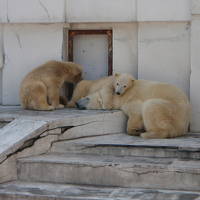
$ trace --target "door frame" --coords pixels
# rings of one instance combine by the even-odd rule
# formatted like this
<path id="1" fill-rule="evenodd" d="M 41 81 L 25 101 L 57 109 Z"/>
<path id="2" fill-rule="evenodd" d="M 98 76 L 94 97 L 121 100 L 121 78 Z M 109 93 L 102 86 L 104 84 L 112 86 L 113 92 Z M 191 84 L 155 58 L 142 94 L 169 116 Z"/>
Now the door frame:
<path id="1" fill-rule="evenodd" d="M 79 35 L 107 35 L 108 45 L 108 75 L 112 75 L 113 71 L 113 34 L 112 30 L 105 30 L 107 29 L 99 30 L 94 29 L 96 30 L 91 29 L 93 30 L 68 30 L 68 61 L 72 61 L 73 63 L 73 42 L 74 36 Z"/>

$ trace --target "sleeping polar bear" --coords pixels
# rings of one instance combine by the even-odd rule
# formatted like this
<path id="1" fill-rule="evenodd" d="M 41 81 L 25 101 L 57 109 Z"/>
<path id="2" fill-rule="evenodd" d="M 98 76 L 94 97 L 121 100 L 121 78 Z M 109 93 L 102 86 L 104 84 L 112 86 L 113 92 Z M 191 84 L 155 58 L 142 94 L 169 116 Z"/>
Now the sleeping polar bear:
<path id="1" fill-rule="evenodd" d="M 183 135 L 187 133 L 189 124 L 190 116 L 190 104 L 185 94 L 179 89 L 172 85 L 166 83 L 156 82 L 144 80 L 135 80 L 131 75 L 127 74 L 116 74 L 112 84 L 109 86 L 104 87 L 100 90 L 84 98 L 80 99 L 77 103 L 78 107 L 82 109 L 121 109 L 128 117 L 127 130 L 128 134 L 133 135 L 139 135 L 141 130 L 145 130 L 145 132 L 141 133 L 141 137 L 146 138 L 170 138 L 179 136 Z"/>

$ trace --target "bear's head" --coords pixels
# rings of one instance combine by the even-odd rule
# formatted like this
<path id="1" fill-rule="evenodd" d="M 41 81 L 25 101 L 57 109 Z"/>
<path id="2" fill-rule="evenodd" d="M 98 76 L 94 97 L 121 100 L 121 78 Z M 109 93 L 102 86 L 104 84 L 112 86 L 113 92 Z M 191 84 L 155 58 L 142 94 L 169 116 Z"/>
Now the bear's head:
<path id="1" fill-rule="evenodd" d="M 82 98 L 76 102 L 77 109 L 78 108 L 82 110 L 85 109 L 105 109 L 103 105 L 103 99 L 100 93 L 101 92 L 96 91 L 98 92 L 96 92 L 92 94 Z"/>
<path id="2" fill-rule="evenodd" d="M 82 71 L 83 71 L 81 66 L 76 64 L 71 65 L 66 62 L 65 66 L 66 70 L 66 81 L 70 83 L 75 83 L 75 84 L 82 80 L 83 79 L 82 76 Z"/>
<path id="3" fill-rule="evenodd" d="M 82 98 L 76 102 L 76 106 L 80 109 L 112 109 L 113 103 L 113 90 L 112 85 L 109 86 L 107 85 L 105 86 L 99 90 L 83 98 Z"/>
<path id="4" fill-rule="evenodd" d="M 134 77 L 132 75 L 123 73 L 122 74 L 116 73 L 114 76 L 114 93 L 118 95 L 122 95 L 129 89 L 133 86 L 134 82 Z"/>

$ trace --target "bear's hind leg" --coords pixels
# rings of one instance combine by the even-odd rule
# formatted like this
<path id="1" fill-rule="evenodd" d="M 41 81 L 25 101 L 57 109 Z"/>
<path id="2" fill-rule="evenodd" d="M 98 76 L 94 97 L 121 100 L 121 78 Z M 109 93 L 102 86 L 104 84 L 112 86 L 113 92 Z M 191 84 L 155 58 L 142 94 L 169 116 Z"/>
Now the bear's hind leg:
<path id="1" fill-rule="evenodd" d="M 133 135 L 137 136 L 140 135 L 141 132 L 144 127 L 143 120 L 141 114 L 134 114 L 133 116 L 129 116 L 129 118 L 127 124 L 127 132 L 129 135 Z"/>
<path id="2" fill-rule="evenodd" d="M 47 101 L 47 91 L 46 86 L 42 83 L 38 82 L 38 83 L 34 85 L 35 86 L 31 88 L 31 91 L 29 99 L 29 104 L 27 108 L 30 109 L 44 111 L 54 110 L 55 109 L 54 107 L 49 105 Z"/>
<path id="3" fill-rule="evenodd" d="M 143 106 L 142 113 L 145 129 L 147 131 L 143 133 L 142 132 L 141 137 L 146 138 L 167 138 L 176 137 L 178 134 L 175 124 L 174 116 L 176 111 L 176 106 L 170 102 L 165 100 L 159 99 L 152 99 L 147 101 L 146 101 Z"/>
<path id="4" fill-rule="evenodd" d="M 55 108 L 64 108 L 64 105 L 62 104 L 60 104 L 60 93 L 59 95 L 60 89 L 57 87 L 49 87 L 48 90 L 48 100 L 49 104 Z"/>

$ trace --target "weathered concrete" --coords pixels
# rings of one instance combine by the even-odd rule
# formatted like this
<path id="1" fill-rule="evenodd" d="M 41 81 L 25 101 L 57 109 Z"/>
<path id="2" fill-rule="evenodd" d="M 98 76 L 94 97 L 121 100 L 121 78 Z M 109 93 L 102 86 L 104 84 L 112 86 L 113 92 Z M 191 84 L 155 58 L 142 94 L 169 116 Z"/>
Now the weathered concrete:
<path id="1" fill-rule="evenodd" d="M 26 22 L 33 23 L 47 23 L 64 22 L 65 20 L 65 0 L 57 0 L 56 2 L 53 0 L 44 0 L 34 1 L 36 0 L 30 1 L 23 0 L 13 1 L 5 0 L 1 0 L 0 3 L 0 22 L 15 23 L 28 23 Z"/>
<path id="2" fill-rule="evenodd" d="M 60 184 L 37 183 L 21 182 L 12 182 L 0 186 L 0 200 L 14 200 L 18 199 L 23 200 L 79 200 L 117 200 L 162 200 L 198 200 L 200 196 L 200 192 L 191 192 L 171 190 L 154 190 L 142 189 L 110 187 L 97 187 L 87 186 Z"/>
<path id="3" fill-rule="evenodd" d="M 67 153 L 71 152 L 75 153 L 79 153 L 101 155 L 129 156 L 135 156 L 158 157 L 176 158 L 193 159 L 200 159 L 200 134 L 189 134 L 183 137 L 176 138 L 172 139 L 151 139 L 147 140 L 139 137 L 129 136 L 125 133 L 120 133 L 122 134 L 117 134 L 86 138 L 82 138 L 68 141 L 62 141 L 53 143 L 51 150 L 52 152 Z"/>
<path id="4" fill-rule="evenodd" d="M 191 18 L 191 0 L 169 0 L 165 1 L 161 0 L 138 0 L 137 3 L 138 21 L 189 21 Z"/>
<path id="5" fill-rule="evenodd" d="M 171 22 L 143 22 L 139 23 L 138 38 L 138 78 L 141 79 L 151 80 L 165 82 L 175 85 L 184 91 L 189 96 L 190 78 L 190 25 L 186 22 L 173 23 Z"/>
<path id="6" fill-rule="evenodd" d="M 63 29 L 64 25 L 60 23 L 56 24 L 7 24 L 4 25 L 4 33 L 3 38 L 4 46 L 4 53 L 5 61 L 4 59 L 3 78 L 3 84 L 2 105 L 19 105 L 19 90 L 20 84 L 25 75 L 33 69 L 40 65 L 49 60 L 61 60 L 62 54 Z M 16 73 L 11 73 L 14 69 Z"/>
<path id="7" fill-rule="evenodd" d="M 66 9 L 67 7 L 66 16 L 66 21 L 69 22 L 125 22 L 136 21 L 137 16 L 136 5 L 136 0 L 108 0 L 110 1 L 104 0 L 83 0 L 85 1 L 79 0 L 67 0 L 67 2 Z"/>
<path id="8" fill-rule="evenodd" d="M 199 191 L 200 185 L 200 161 L 183 160 L 164 158 L 129 157 L 109 156 L 101 156 L 77 154 L 49 154 L 47 155 L 21 159 L 18 162 L 18 176 L 19 180 L 28 181 L 48 182 L 57 183 L 63 183 L 84 184 L 95 185 L 132 187 L 145 188 L 190 190 Z"/>
<path id="9" fill-rule="evenodd" d="M 200 14 L 200 0 L 192 0 L 192 7 L 191 5 L 192 10 L 192 14 Z"/>
<path id="10" fill-rule="evenodd" d="M 199 90 L 200 78 L 199 80 L 200 72 L 200 67 L 199 65 L 200 61 L 200 57 L 198 53 L 200 50 L 200 15 L 193 15 L 192 19 L 191 30 L 191 68 L 190 87 L 190 99 L 192 107 L 192 113 L 191 126 L 190 124 L 191 131 L 192 131 L 196 132 L 200 130 L 200 125 L 199 121 L 200 117 L 200 97 Z"/>
<path id="11" fill-rule="evenodd" d="M 22 108 L 15 106 L 17 107 L 0 107 L 0 121 L 7 122 L 12 121 L 0 129 L 0 182 L 3 182 L 16 179 L 16 159 L 18 158 L 47 153 L 50 150 L 52 143 L 63 139 L 82 138 L 80 137 L 99 135 L 118 133 L 125 130 L 126 119 L 124 115 L 121 111 L 81 111 L 73 109 L 66 109 L 47 112 L 23 110 Z M 96 133 L 95 127 L 101 130 Z M 94 128 L 92 129 L 94 123 Z"/>

